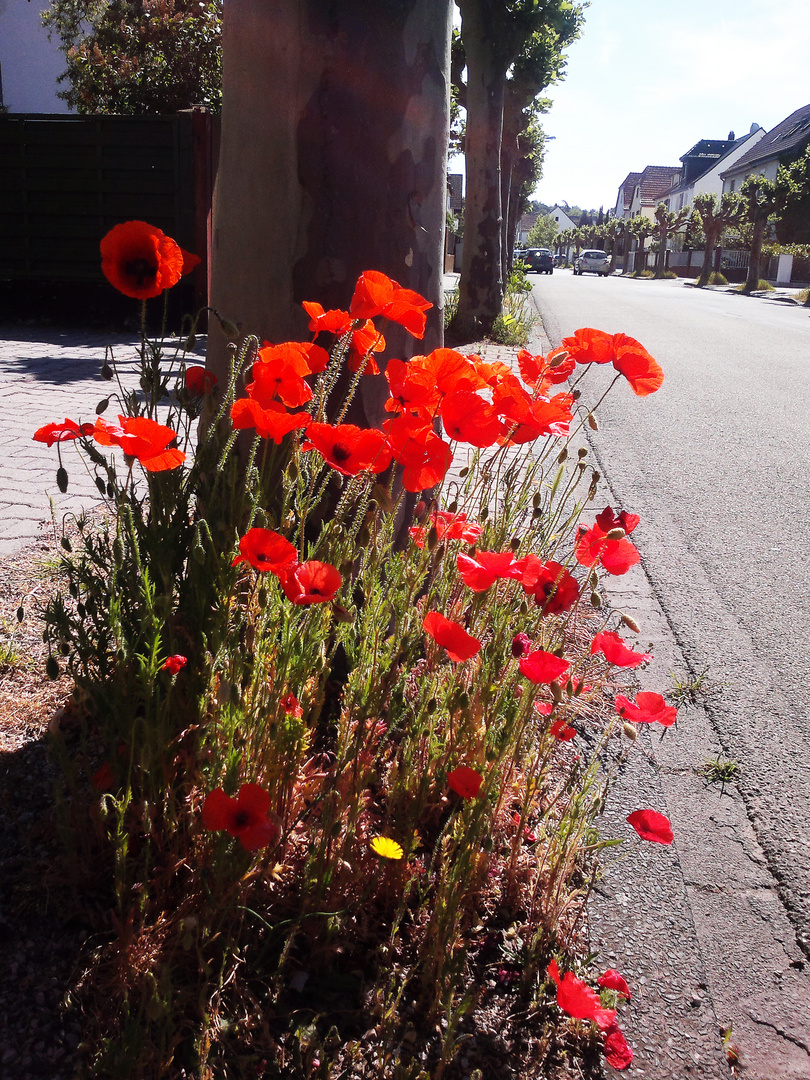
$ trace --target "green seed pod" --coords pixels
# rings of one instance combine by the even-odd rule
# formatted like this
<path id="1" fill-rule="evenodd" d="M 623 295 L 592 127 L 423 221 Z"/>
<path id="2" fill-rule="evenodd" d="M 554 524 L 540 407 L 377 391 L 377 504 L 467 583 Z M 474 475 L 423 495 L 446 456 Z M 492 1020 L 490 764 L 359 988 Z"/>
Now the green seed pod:
<path id="1" fill-rule="evenodd" d="M 45 671 L 48 678 L 53 681 L 59 678 L 60 674 L 60 668 L 56 659 L 53 655 L 49 655 L 46 662 Z"/>
<path id="2" fill-rule="evenodd" d="M 594 591 L 591 595 L 590 600 L 593 608 L 597 609 L 601 609 L 602 605 L 602 598 L 598 593 Z"/>
<path id="3" fill-rule="evenodd" d="M 66 470 L 60 466 L 57 471 L 56 476 L 56 480 L 58 488 L 61 493 L 66 493 L 68 485 L 68 475 Z"/>

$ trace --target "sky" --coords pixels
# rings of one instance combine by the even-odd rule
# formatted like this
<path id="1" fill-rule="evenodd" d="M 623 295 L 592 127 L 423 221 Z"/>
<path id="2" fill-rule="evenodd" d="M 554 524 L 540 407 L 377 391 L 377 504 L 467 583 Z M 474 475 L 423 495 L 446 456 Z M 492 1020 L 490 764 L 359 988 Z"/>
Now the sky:
<path id="1" fill-rule="evenodd" d="M 756 122 L 768 131 L 796 109 L 810 103 L 810 6 L 806 0 L 779 0 L 778 5 L 755 0 L 681 0 L 677 4 L 654 0 L 591 0 L 581 38 L 569 48 L 566 79 L 544 93 L 554 101 L 542 124 L 548 136 L 555 138 L 548 143 L 543 177 L 533 196 L 548 205 L 565 202 L 586 209 L 615 206 L 619 186 L 630 171 L 641 172 L 647 165 L 680 166 L 679 158 L 701 139 L 726 139 L 730 130 L 739 138 Z"/>

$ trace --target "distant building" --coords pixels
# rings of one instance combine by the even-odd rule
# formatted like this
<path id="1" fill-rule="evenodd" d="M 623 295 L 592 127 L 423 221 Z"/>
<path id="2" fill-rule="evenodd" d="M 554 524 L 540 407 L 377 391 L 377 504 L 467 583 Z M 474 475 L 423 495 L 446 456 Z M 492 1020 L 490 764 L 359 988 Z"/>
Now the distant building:
<path id="1" fill-rule="evenodd" d="M 557 234 L 568 229 L 577 228 L 577 223 L 567 212 L 567 211 L 558 205 L 555 205 L 549 213 L 554 219 L 557 224 Z"/>
<path id="2" fill-rule="evenodd" d="M 650 218 L 654 217 L 655 209 L 660 201 L 662 194 L 676 184 L 680 178 L 681 172 L 679 167 L 647 166 L 639 176 L 634 186 L 629 208 L 629 213 L 623 216 L 633 217 L 642 214 Z"/>
<path id="3" fill-rule="evenodd" d="M 642 173 L 636 172 L 630 172 L 620 185 L 618 191 L 616 204 L 614 210 L 614 216 L 617 218 L 625 218 L 630 216 L 630 210 L 636 185 L 640 179 Z"/>
<path id="4" fill-rule="evenodd" d="M 701 140 L 679 159 L 684 163 L 681 179 L 660 197 L 667 202 L 669 210 L 676 211 L 691 205 L 696 194 L 705 192 L 720 195 L 723 190 L 721 172 L 728 169 L 746 154 L 766 135 L 765 130 L 757 124 L 753 124 L 748 134 L 738 139 L 730 131 L 728 140 Z"/>
<path id="5" fill-rule="evenodd" d="M 2 102 L 11 113 L 64 113 L 68 111 L 66 103 L 57 97 L 59 76 L 67 66 L 56 41 L 50 41 L 41 21 L 41 12 L 48 5 L 42 0 L 27 2 L 23 0 L 0 0 L 0 84 L 2 88 Z"/>

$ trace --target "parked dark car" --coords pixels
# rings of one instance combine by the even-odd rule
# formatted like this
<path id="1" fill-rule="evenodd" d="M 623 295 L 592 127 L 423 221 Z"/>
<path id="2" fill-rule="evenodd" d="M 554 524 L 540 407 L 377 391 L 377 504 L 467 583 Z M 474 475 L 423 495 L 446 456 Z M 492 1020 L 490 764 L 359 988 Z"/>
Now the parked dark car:
<path id="1" fill-rule="evenodd" d="M 607 276 L 609 273 L 609 263 L 606 252 L 602 250 L 583 250 L 574 263 L 574 275 L 580 275 L 586 272 L 594 273 L 601 276 Z"/>
<path id="2" fill-rule="evenodd" d="M 553 274 L 553 258 L 550 250 L 543 248 L 532 248 L 527 250 L 522 261 L 527 265 L 529 272 L 533 272 Z"/>

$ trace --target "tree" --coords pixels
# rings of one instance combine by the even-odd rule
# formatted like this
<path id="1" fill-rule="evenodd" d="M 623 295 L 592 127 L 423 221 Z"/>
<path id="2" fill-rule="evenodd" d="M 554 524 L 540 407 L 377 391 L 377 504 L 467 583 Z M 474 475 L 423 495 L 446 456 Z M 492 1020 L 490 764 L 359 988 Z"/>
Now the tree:
<path id="1" fill-rule="evenodd" d="M 747 277 L 742 291 L 748 294 L 757 288 L 760 279 L 762 247 L 769 220 L 779 209 L 779 194 L 776 183 L 760 174 L 747 177 L 741 186 L 740 193 L 742 197 L 744 210 L 744 219 L 751 227 L 751 239 L 749 263 Z"/>
<path id="2" fill-rule="evenodd" d="M 59 78 L 69 86 L 58 94 L 73 109 L 84 114 L 107 113 L 171 113 L 196 105 L 206 105 L 218 112 L 221 101 L 221 0 L 101 0 L 53 0 L 43 14 L 43 24 L 49 29 L 49 37 L 58 36 L 67 61 L 67 71 Z"/>
<path id="3" fill-rule="evenodd" d="M 628 227 L 630 232 L 637 242 L 637 256 L 635 261 L 634 272 L 640 272 L 644 270 L 646 261 L 644 256 L 646 239 L 656 230 L 656 224 L 652 219 L 640 213 L 639 215 L 631 219 Z"/>
<path id="4" fill-rule="evenodd" d="M 625 228 L 626 224 L 624 219 L 610 217 L 605 222 L 603 226 L 605 240 L 610 246 L 611 251 L 610 258 L 610 271 L 612 274 L 615 269 L 618 251 L 619 242 L 625 233 Z"/>
<path id="5" fill-rule="evenodd" d="M 777 177 L 777 183 L 781 194 L 782 210 L 776 226 L 777 237 L 783 243 L 792 243 L 805 244 L 810 243 L 810 144 L 801 156 L 788 164 L 780 166 Z"/>
<path id="6" fill-rule="evenodd" d="M 549 214 L 538 219 L 528 234 L 527 242 L 527 246 L 532 247 L 541 247 L 550 248 L 554 245 L 557 235 L 557 223 Z"/>
<path id="7" fill-rule="evenodd" d="M 655 212 L 655 218 L 657 223 L 658 239 L 658 249 L 656 261 L 655 278 L 660 279 L 664 275 L 666 255 L 666 246 L 668 238 L 672 233 L 680 231 L 686 224 L 690 215 L 689 207 L 684 207 L 677 211 L 670 211 L 664 202 L 659 202 Z"/>
<path id="8" fill-rule="evenodd" d="M 698 286 L 704 287 L 708 284 L 712 270 L 713 255 L 724 229 L 737 224 L 743 212 L 743 207 L 739 196 L 733 193 L 724 193 L 719 201 L 715 193 L 701 192 L 694 195 L 692 216 L 698 226 L 702 229 L 705 238 L 703 267 L 697 282 Z"/>
<path id="9" fill-rule="evenodd" d="M 443 242 L 445 225 L 451 0 L 225 0 L 223 27 L 223 101 L 220 161 L 216 184 L 211 291 L 214 307 L 261 338 L 273 342 L 310 337 L 302 300 L 318 301 L 326 309 L 347 309 L 356 279 L 364 270 L 378 270 L 432 302 L 424 339 L 419 342 L 393 323 L 386 324 L 387 356 L 407 357 L 439 347 L 443 340 Z M 384 379 L 362 380 L 352 422 L 377 426 L 383 415 Z M 209 336 L 210 366 L 223 377 L 229 354 L 224 336 L 212 319 Z"/>
<path id="10" fill-rule="evenodd" d="M 467 69 L 466 92 L 467 120 L 465 142 L 466 164 L 465 235 L 456 328 L 466 336 L 475 336 L 488 330 L 501 310 L 503 294 L 503 234 L 502 147 L 507 73 L 536 32 L 550 31 L 543 41 L 560 60 L 549 69 L 562 71 L 562 50 L 579 32 L 581 9 L 567 0 L 458 0 L 462 21 L 462 35 Z"/>

